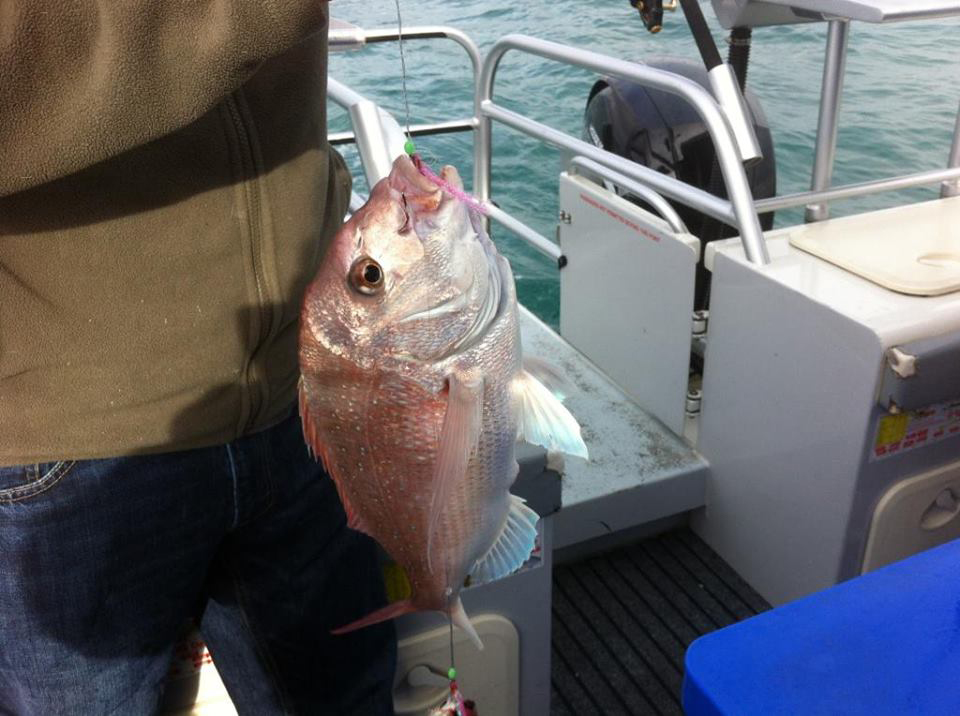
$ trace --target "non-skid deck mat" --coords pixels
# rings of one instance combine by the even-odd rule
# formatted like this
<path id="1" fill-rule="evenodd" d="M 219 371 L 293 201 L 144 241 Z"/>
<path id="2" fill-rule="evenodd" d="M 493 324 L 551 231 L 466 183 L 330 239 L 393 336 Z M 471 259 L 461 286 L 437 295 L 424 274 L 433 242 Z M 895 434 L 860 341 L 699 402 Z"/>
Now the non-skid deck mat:
<path id="1" fill-rule="evenodd" d="M 692 532 L 686 529 L 671 532 L 579 562 L 555 567 L 553 577 L 552 692 L 552 716 L 671 714 L 682 715 L 680 700 L 684 651 L 696 637 L 771 608 L 769 604 Z"/>

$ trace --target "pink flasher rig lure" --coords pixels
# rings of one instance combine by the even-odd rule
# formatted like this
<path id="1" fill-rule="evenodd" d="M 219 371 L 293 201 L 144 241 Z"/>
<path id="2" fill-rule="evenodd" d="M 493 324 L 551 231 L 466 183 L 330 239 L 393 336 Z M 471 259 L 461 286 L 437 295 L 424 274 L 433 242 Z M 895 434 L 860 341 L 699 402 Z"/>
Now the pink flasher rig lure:
<path id="1" fill-rule="evenodd" d="M 411 142 L 407 142 L 406 148 L 414 164 L 422 175 L 446 192 L 468 206 L 471 209 L 483 215 L 487 215 L 489 211 L 486 205 L 475 197 L 448 182 L 434 172 L 422 159 L 419 154 L 412 152 L 413 146 Z"/>
<path id="2" fill-rule="evenodd" d="M 428 716 L 478 716 L 474 700 L 465 699 L 460 692 L 456 679 L 456 671 L 452 666 L 448 673 L 450 690 L 446 700 L 442 705 L 430 711 Z"/>

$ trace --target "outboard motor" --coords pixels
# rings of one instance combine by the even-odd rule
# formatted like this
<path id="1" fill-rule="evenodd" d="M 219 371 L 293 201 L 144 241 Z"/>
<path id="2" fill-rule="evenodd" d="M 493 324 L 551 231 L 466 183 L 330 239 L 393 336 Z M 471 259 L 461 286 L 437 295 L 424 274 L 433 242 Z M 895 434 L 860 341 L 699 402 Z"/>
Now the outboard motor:
<path id="1" fill-rule="evenodd" d="M 590 92 L 585 112 L 583 138 L 599 147 L 724 198 L 726 193 L 712 141 L 705 125 L 696 112 L 686 101 L 672 94 L 616 78 L 603 78 L 595 83 Z M 744 92 L 750 119 L 763 155 L 761 160 L 746 168 L 747 177 L 755 199 L 771 197 L 776 194 L 776 171 L 772 134 L 759 100 L 749 89 Z M 736 230 L 701 213 L 670 200 L 690 231 L 702 240 L 704 248 L 709 241 L 736 235 Z M 708 73 L 703 65 L 682 59 L 664 58 L 647 62 L 649 66 L 687 77 L 710 91 Z M 702 267 L 702 258 L 697 270 L 695 310 L 707 308 L 709 273 Z M 761 227 L 765 230 L 772 228 L 774 216 L 771 212 L 760 216 Z M 635 203 L 645 206 L 643 201 L 624 192 L 619 192 Z"/>

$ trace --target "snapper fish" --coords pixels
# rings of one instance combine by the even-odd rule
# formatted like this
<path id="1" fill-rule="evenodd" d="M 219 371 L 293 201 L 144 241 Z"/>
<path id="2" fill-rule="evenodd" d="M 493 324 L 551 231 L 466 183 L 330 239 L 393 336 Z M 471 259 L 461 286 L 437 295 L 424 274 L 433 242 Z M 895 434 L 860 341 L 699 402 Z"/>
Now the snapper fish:
<path id="1" fill-rule="evenodd" d="M 550 369 L 522 359 L 515 287 L 510 266 L 485 233 L 480 215 L 466 203 L 457 169 L 446 165 L 437 179 L 429 180 L 405 154 L 394 162 L 390 175 L 375 185 L 367 202 L 338 231 L 304 297 L 301 316 L 299 405 L 306 442 L 334 480 L 350 526 L 375 538 L 407 574 L 412 595 L 335 631 L 339 634 L 422 609 L 444 612 L 482 648 L 459 596 L 468 576 L 473 584 L 491 581 L 519 569 L 535 547 L 537 514 L 508 491 L 518 472 L 514 444 L 521 439 L 576 456 L 588 457 L 578 423 L 549 388 Z"/>

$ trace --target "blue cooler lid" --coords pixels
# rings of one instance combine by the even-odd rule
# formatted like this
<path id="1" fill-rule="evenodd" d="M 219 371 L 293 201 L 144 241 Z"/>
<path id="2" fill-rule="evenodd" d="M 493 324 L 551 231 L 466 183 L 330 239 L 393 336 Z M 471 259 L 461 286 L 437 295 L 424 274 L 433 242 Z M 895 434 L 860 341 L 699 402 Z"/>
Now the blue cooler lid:
<path id="1" fill-rule="evenodd" d="M 736 716 L 791 714 L 800 716 L 831 715 L 960 715 L 960 539 L 696 639 L 686 653 L 683 704 L 687 716 L 727 715 Z"/>

